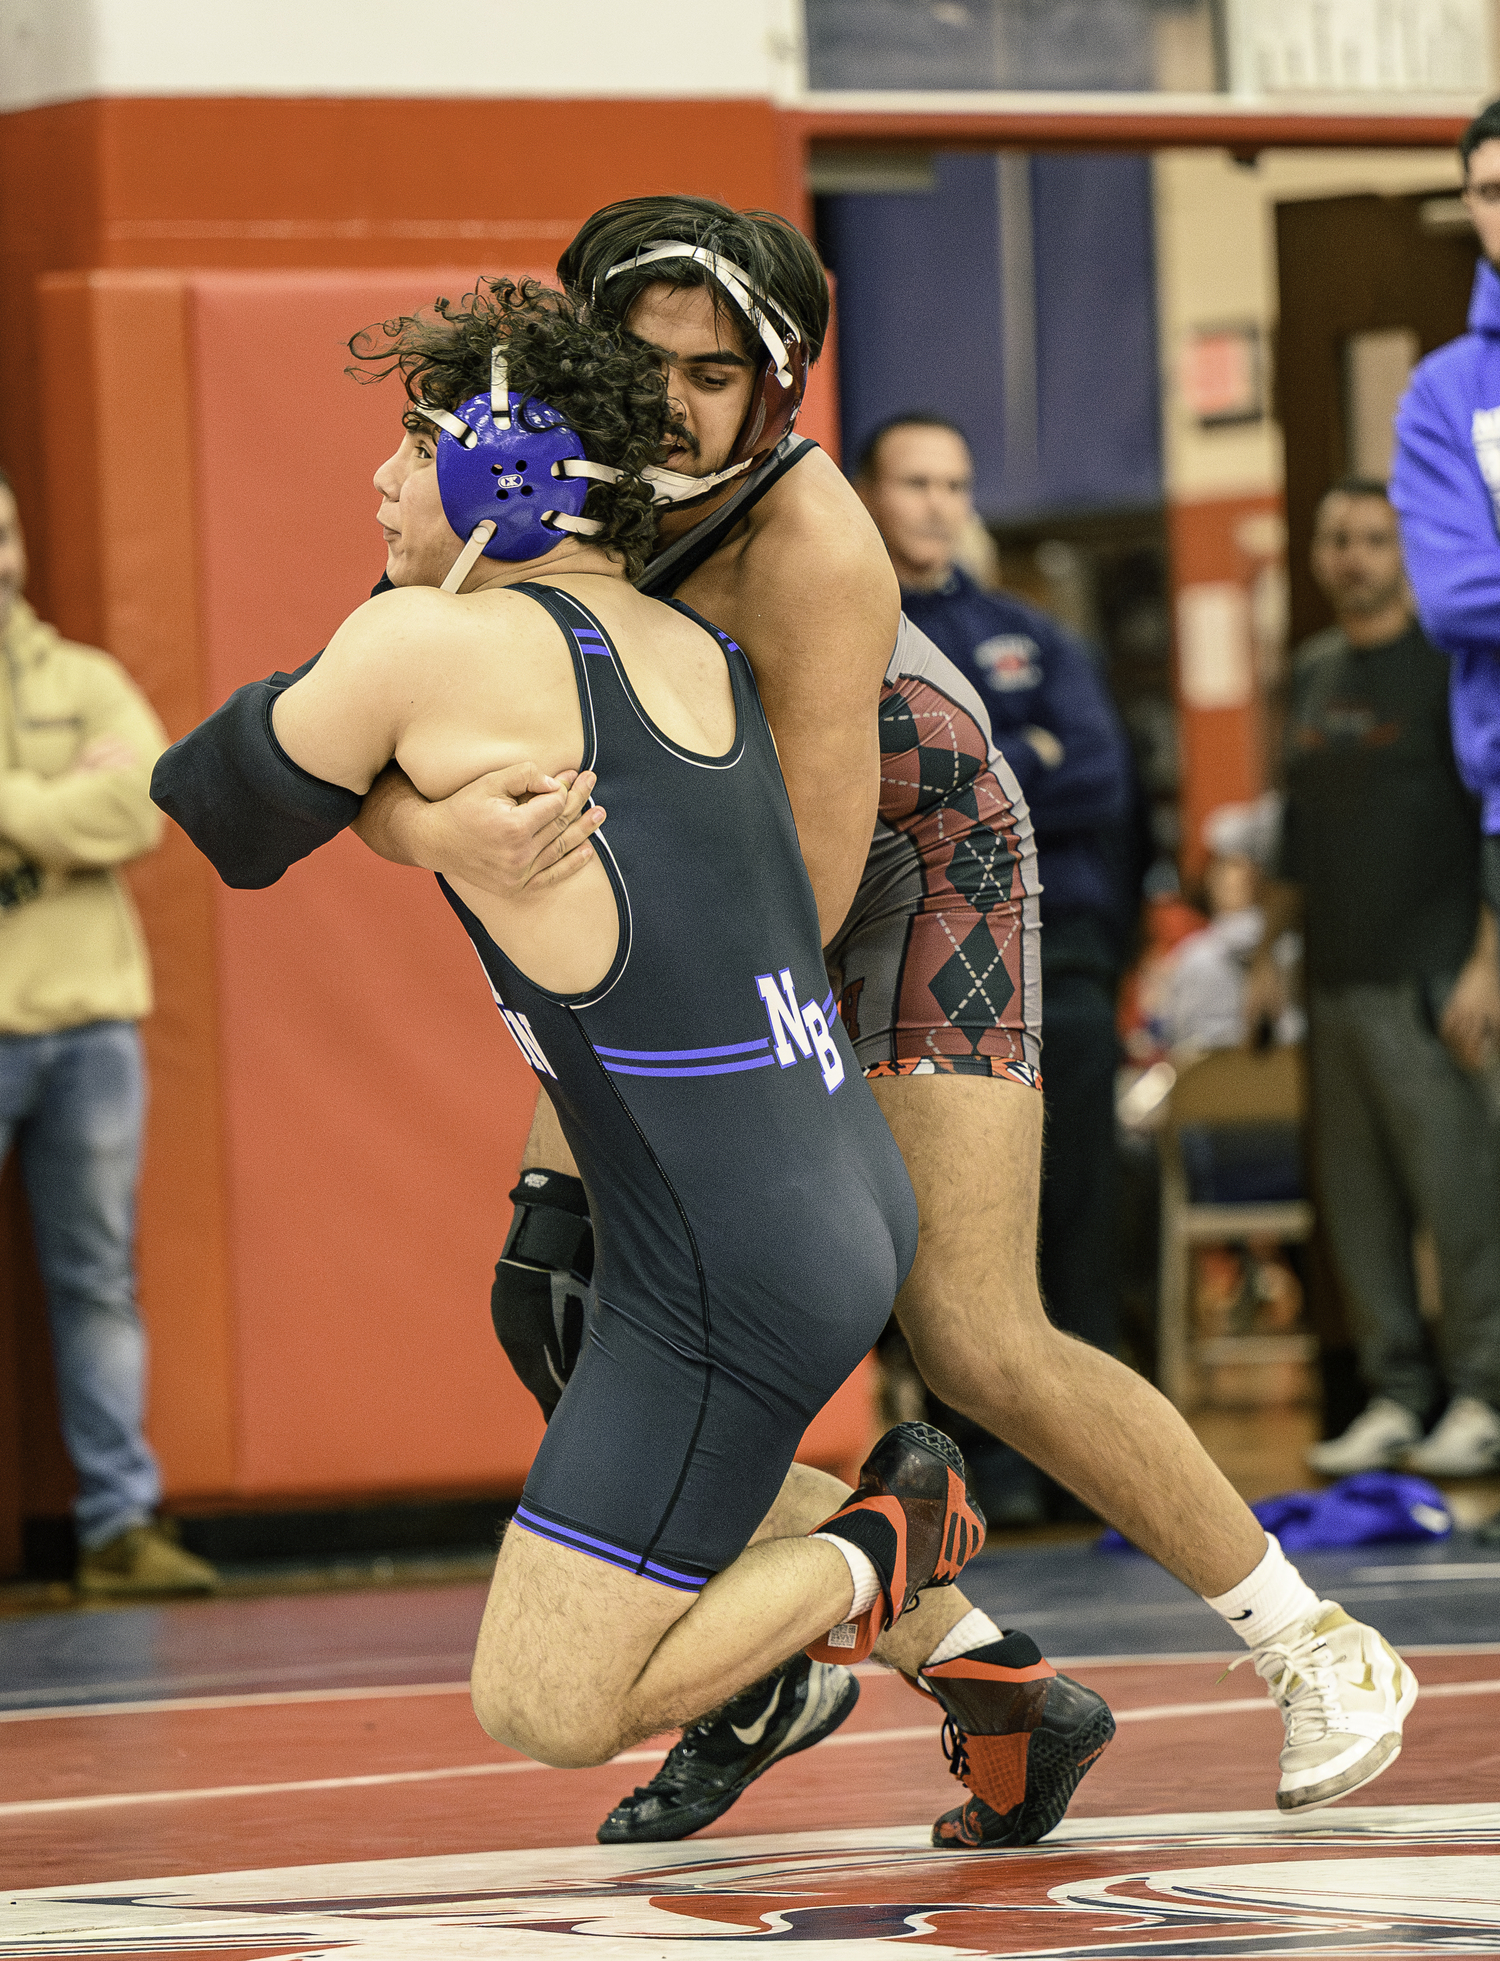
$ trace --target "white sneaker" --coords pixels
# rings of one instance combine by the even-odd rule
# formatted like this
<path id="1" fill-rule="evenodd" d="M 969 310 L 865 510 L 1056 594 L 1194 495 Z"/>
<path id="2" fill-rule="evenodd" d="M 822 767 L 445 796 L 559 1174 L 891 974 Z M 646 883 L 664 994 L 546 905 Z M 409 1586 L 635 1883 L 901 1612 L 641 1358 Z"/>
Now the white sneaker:
<path id="1" fill-rule="evenodd" d="M 1426 1475 L 1456 1477 L 1481 1475 L 1500 1466 L 1500 1412 L 1478 1398 L 1462 1396 L 1455 1398 L 1431 1434 L 1406 1453 L 1403 1461 L 1408 1468 Z"/>
<path id="2" fill-rule="evenodd" d="M 1402 1723 L 1419 1694 L 1415 1675 L 1376 1630 L 1352 1620 L 1342 1608 L 1325 1600 L 1312 1617 L 1254 1651 L 1252 1662 L 1284 1716 L 1285 1740 L 1280 1755 L 1281 1777 L 1275 1800 L 1280 1811 L 1293 1811 L 1326 1805 L 1369 1783 L 1400 1756 Z"/>
<path id="3" fill-rule="evenodd" d="M 1392 1465 L 1421 1438 L 1421 1424 L 1414 1413 L 1389 1398 L 1377 1396 L 1340 1437 L 1314 1445 L 1306 1453 L 1306 1463 L 1322 1475 L 1338 1477 Z"/>

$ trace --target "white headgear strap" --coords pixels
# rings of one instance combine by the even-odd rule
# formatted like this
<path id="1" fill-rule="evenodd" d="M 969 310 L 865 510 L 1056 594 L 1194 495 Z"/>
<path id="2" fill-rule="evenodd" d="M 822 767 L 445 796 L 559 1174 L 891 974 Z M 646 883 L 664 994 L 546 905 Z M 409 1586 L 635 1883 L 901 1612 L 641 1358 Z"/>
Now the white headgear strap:
<path id="1" fill-rule="evenodd" d="M 705 267 L 756 328 L 775 365 L 777 379 L 783 388 L 793 387 L 789 345 L 802 339 L 794 323 L 787 321 L 773 301 L 755 286 L 749 274 L 732 262 L 702 246 L 679 241 L 649 241 L 636 254 L 610 268 L 596 284 L 596 289 L 618 275 L 668 259 L 687 258 Z M 782 333 L 772 324 L 769 313 L 781 324 Z"/>
<path id="2" fill-rule="evenodd" d="M 497 528 L 493 521 L 483 520 L 475 527 L 440 587 L 441 591 L 457 594 L 469 573 Z"/>
<path id="3" fill-rule="evenodd" d="M 496 427 L 503 430 L 509 430 L 511 426 L 508 380 L 508 360 L 501 342 L 497 342 L 492 346 L 490 392 L 492 417 Z"/>
<path id="4" fill-rule="evenodd" d="M 423 417 L 447 432 L 466 449 L 474 447 L 478 440 L 478 433 L 458 417 L 447 411 L 435 408 L 420 402 L 412 402 L 411 411 Z"/>
<path id="5" fill-rule="evenodd" d="M 752 459 L 748 458 L 725 470 L 702 477 L 694 477 L 659 466 L 650 466 L 640 474 L 653 488 L 653 504 L 663 506 L 704 495 L 722 483 L 734 479 L 751 467 Z M 606 483 L 616 483 L 625 474 L 614 466 L 578 459 L 566 459 L 553 465 L 552 474 L 560 478 L 587 478 Z"/>

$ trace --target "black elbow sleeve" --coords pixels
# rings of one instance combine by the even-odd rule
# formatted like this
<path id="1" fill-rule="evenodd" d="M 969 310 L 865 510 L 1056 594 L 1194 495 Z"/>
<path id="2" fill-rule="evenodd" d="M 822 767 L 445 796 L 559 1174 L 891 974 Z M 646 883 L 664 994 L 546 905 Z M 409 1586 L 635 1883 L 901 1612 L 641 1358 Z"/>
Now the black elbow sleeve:
<path id="1" fill-rule="evenodd" d="M 294 863 L 329 841 L 357 817 L 363 800 L 357 793 L 309 774 L 286 755 L 275 735 L 270 716 L 277 695 L 307 667 L 290 676 L 280 674 L 239 688 L 213 715 L 163 753 L 152 774 L 151 793 L 155 802 L 185 830 L 228 886 L 260 889 L 273 883 Z"/>

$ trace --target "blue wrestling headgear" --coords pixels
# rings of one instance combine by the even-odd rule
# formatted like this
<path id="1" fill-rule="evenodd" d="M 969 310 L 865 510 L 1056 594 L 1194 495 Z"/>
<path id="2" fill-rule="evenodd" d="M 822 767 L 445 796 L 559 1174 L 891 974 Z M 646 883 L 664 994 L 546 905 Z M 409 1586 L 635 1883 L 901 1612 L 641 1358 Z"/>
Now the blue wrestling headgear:
<path id="1" fill-rule="evenodd" d="M 579 436 L 553 407 L 508 390 L 508 361 L 499 342 L 492 351 L 490 392 L 466 399 L 455 414 L 414 401 L 412 411 L 438 426 L 437 472 L 443 510 L 452 529 L 467 541 L 441 589 L 456 592 L 481 554 L 505 562 L 522 562 L 544 556 L 568 533 L 591 537 L 604 529 L 601 523 L 581 516 L 591 479 L 613 483 L 620 473 L 608 466 L 588 462 Z"/>

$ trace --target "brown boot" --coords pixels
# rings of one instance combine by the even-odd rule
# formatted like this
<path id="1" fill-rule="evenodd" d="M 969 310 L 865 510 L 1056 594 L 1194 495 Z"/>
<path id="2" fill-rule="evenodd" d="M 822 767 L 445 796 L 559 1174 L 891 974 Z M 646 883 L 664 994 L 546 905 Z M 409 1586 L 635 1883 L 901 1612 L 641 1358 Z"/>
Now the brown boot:
<path id="1" fill-rule="evenodd" d="M 103 1545 L 81 1551 L 74 1580 L 78 1593 L 92 1597 L 122 1598 L 213 1593 L 220 1583 L 214 1566 L 180 1548 L 158 1523 L 134 1525 Z"/>

